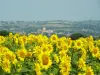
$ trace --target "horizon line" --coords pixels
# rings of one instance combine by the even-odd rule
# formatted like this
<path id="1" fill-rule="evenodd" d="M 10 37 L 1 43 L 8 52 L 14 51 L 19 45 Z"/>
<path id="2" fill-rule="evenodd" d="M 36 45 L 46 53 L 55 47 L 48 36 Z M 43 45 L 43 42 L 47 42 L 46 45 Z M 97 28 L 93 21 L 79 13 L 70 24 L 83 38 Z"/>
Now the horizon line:
<path id="1" fill-rule="evenodd" d="M 100 20 L 95 20 L 92 19 L 88 20 L 36 20 L 39 21 L 100 21 Z M 18 21 L 37 21 L 35 20 L 15 20 L 15 22 Z M 1 21 L 9 21 L 9 22 L 13 21 L 14 23 L 14 20 L 0 20 Z"/>

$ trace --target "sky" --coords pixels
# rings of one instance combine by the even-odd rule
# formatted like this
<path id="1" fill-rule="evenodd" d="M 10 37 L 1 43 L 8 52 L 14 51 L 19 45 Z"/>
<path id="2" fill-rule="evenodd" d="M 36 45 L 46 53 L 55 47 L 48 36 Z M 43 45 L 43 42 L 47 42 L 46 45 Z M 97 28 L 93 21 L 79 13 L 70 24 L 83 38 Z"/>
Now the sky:
<path id="1" fill-rule="evenodd" d="M 90 20 L 100 20 L 100 0 L 0 0 L 0 22 L 1 20 L 4 21 L 39 21 L 56 20 L 69 20 L 73 21 Z"/>

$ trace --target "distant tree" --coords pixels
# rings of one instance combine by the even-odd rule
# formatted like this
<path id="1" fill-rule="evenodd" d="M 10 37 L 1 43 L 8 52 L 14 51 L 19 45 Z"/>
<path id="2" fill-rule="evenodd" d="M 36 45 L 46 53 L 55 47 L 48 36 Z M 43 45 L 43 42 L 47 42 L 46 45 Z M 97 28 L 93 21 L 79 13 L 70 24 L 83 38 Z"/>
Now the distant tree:
<path id="1" fill-rule="evenodd" d="M 70 38 L 73 40 L 75 40 L 81 37 L 85 37 L 86 36 L 80 33 L 75 33 L 71 35 L 70 34 Z"/>
<path id="2" fill-rule="evenodd" d="M 0 33 L 1 36 L 5 36 L 9 35 L 9 32 L 5 30 L 1 30 Z"/>

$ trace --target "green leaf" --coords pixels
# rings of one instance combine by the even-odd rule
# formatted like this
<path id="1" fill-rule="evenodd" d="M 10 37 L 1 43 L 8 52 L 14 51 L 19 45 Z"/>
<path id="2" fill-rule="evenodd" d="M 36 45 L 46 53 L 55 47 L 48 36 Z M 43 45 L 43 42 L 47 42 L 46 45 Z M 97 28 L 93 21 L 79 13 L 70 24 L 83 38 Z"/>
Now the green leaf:
<path id="1" fill-rule="evenodd" d="M 0 66 L 0 75 L 5 75 L 5 73 Z"/>
<path id="2" fill-rule="evenodd" d="M 29 70 L 27 68 L 23 67 L 22 68 L 21 72 L 28 72 Z"/>
<path id="3" fill-rule="evenodd" d="M 54 68 L 52 71 L 52 74 L 58 75 L 59 69 L 58 68 Z"/>
<path id="4" fill-rule="evenodd" d="M 49 75 L 45 72 L 42 72 L 43 75 Z"/>

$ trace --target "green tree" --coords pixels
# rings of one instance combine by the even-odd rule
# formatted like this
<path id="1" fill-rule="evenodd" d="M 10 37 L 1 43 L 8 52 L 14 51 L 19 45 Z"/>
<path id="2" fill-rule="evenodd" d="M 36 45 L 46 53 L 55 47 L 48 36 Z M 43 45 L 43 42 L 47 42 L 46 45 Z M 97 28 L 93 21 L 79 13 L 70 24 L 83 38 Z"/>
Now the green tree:
<path id="1" fill-rule="evenodd" d="M 9 35 L 9 32 L 5 30 L 1 30 L 0 33 L 1 36 L 5 36 Z"/>
<path id="2" fill-rule="evenodd" d="M 81 37 L 85 37 L 86 36 L 80 33 L 75 33 L 69 36 L 72 38 L 70 39 L 75 40 Z"/>

